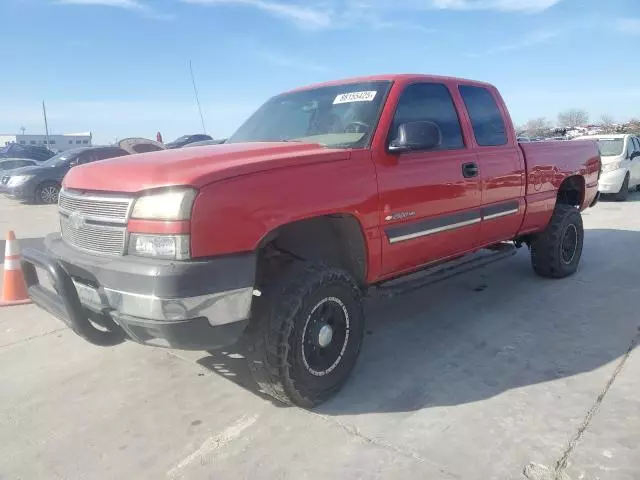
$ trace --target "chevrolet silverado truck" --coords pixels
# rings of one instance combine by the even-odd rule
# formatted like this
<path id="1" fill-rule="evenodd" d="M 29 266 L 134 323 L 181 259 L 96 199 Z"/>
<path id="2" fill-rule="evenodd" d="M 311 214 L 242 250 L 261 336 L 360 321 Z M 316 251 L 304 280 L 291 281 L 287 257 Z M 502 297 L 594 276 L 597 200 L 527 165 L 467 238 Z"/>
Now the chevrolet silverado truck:
<path id="1" fill-rule="evenodd" d="M 285 93 L 268 100 L 224 144 L 140 154 L 76 167 L 65 176 L 58 204 L 61 232 L 46 236 L 45 251 L 24 250 L 23 269 L 32 301 L 69 325 L 79 336 L 96 345 L 113 346 L 126 340 L 178 349 L 213 350 L 243 340 L 250 368 L 262 390 L 281 401 L 309 408 L 329 398 L 345 383 L 358 357 L 364 330 L 362 299 L 371 286 L 393 294 L 506 257 L 525 244 L 530 250 L 533 269 L 541 277 L 560 278 L 574 274 L 581 257 L 584 236 L 581 211 L 596 203 L 601 164 L 598 147 L 594 141 L 518 143 L 510 116 L 497 89 L 486 83 L 446 77 L 415 75 L 387 75 L 330 82 Z M 44 271 L 52 281 L 52 288 L 38 282 Z"/>

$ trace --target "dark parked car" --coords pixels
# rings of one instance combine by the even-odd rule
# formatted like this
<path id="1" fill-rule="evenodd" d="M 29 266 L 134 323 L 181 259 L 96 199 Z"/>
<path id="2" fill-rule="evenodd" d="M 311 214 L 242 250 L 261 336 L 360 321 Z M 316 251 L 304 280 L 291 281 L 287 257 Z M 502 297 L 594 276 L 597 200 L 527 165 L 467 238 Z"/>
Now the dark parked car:
<path id="1" fill-rule="evenodd" d="M 2 173 L 15 169 L 24 167 L 37 165 L 38 163 L 36 160 L 20 158 L 0 158 L 0 178 L 2 177 Z"/>
<path id="2" fill-rule="evenodd" d="M 25 201 L 49 204 L 57 203 L 62 180 L 66 173 L 74 166 L 111 158 L 128 155 L 128 152 L 119 147 L 113 146 L 87 147 L 65 151 L 49 159 L 34 166 L 28 166 L 10 171 L 8 175 L 1 175 L 0 184 L 0 190 L 9 197 Z"/>
<path id="3" fill-rule="evenodd" d="M 26 145 L 12 143 L 5 146 L 0 149 L 0 158 L 22 158 L 31 159 L 39 161 L 44 161 L 54 156 L 56 154 L 47 148 L 42 146 Z"/>
<path id="4" fill-rule="evenodd" d="M 189 144 L 202 141 L 209 140 L 213 140 L 211 136 L 204 134 L 194 134 L 190 135 L 185 135 L 180 137 L 173 141 L 166 144 L 166 148 L 172 149 L 181 148 Z"/>
<path id="5" fill-rule="evenodd" d="M 226 139 L 214 139 L 210 140 L 205 140 L 191 143 L 186 145 L 186 147 L 194 147 L 212 145 L 216 145 L 225 143 Z"/>

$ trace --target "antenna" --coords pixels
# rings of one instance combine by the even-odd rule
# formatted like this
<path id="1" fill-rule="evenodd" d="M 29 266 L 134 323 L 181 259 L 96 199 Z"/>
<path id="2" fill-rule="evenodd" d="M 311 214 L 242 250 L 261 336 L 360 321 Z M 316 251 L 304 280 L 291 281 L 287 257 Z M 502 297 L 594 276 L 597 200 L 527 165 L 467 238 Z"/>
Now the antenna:
<path id="1" fill-rule="evenodd" d="M 50 147 L 49 134 L 47 118 L 45 104 L 44 100 L 43 99 L 42 105 L 43 109 L 43 113 L 45 126 L 46 138 L 47 148 L 49 148 Z"/>
<path id="2" fill-rule="evenodd" d="M 189 67 L 193 86 L 197 105 L 198 107 L 200 117 L 203 131 L 206 135 L 206 129 L 202 111 L 200 103 L 197 89 L 193 71 L 191 59 L 189 62 Z"/>

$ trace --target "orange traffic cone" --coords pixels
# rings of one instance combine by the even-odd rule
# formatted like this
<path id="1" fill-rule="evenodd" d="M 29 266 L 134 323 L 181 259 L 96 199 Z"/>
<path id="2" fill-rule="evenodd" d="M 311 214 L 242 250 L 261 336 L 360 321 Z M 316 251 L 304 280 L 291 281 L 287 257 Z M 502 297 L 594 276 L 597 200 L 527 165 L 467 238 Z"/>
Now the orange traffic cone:
<path id="1" fill-rule="evenodd" d="M 31 301 L 28 294 L 26 285 L 20 262 L 20 255 L 19 246 L 13 231 L 8 231 L 6 238 L 4 268 L 3 289 L 0 301 L 0 307 L 30 303 Z"/>

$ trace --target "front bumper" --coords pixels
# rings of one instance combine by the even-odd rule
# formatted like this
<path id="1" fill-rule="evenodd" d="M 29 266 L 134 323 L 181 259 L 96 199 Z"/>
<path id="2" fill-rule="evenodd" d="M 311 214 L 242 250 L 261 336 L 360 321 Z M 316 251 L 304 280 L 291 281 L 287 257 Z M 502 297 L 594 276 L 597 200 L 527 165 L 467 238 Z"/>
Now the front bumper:
<path id="1" fill-rule="evenodd" d="M 135 257 L 110 257 L 86 254 L 68 246 L 57 233 L 45 238 L 46 252 L 25 249 L 23 253 L 23 268 L 30 296 L 35 303 L 66 323 L 77 333 L 92 343 L 100 345 L 112 345 L 128 339 L 144 344 L 181 349 L 208 350 L 232 344 L 239 339 L 248 323 L 253 295 L 253 285 L 255 273 L 255 255 L 248 254 L 223 257 L 202 261 L 177 262 Z M 55 293 L 41 284 L 35 267 L 45 270 L 51 279 Z"/>
<path id="2" fill-rule="evenodd" d="M 6 184 L 0 184 L 0 193 L 4 194 L 8 197 L 13 199 L 24 200 L 32 200 L 35 196 L 35 187 L 31 184 L 31 180 L 24 183 L 16 186 L 9 186 Z"/>
<path id="3" fill-rule="evenodd" d="M 600 178 L 598 184 L 598 192 L 605 194 L 614 194 L 620 192 L 626 175 L 628 171 L 626 168 L 621 168 L 611 172 L 603 173 Z"/>

